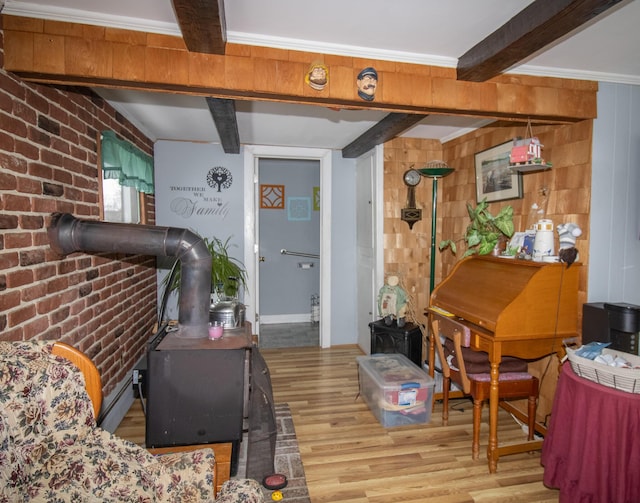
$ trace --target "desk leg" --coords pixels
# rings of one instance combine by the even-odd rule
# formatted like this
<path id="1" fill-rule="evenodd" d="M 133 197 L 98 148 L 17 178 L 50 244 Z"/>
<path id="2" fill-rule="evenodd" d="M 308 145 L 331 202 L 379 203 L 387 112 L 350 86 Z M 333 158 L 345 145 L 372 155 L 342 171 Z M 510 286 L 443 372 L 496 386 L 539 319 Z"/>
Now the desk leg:
<path id="1" fill-rule="evenodd" d="M 497 470 L 498 454 L 498 436 L 497 432 L 498 420 L 499 394 L 499 373 L 500 353 L 498 352 L 496 360 L 496 354 L 490 355 L 491 367 L 491 383 L 489 404 L 490 412 L 490 430 L 487 455 L 489 466 L 489 472 L 494 474 Z"/>
<path id="2" fill-rule="evenodd" d="M 428 373 L 431 377 L 435 377 L 435 347 L 434 330 L 433 323 L 429 323 L 427 326 L 428 332 L 427 340 L 429 345 L 428 346 L 428 355 L 427 359 L 429 370 L 428 368 Z"/>

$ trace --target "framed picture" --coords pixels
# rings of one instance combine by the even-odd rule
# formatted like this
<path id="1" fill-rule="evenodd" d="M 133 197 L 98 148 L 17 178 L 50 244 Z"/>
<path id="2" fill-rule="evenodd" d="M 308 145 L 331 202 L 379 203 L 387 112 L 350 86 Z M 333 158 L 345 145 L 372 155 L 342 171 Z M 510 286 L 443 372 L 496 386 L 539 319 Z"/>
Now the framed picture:
<path id="1" fill-rule="evenodd" d="M 289 221 L 311 221 L 311 198 L 307 197 L 289 197 L 287 200 L 287 216 Z"/>
<path id="2" fill-rule="evenodd" d="M 521 173 L 513 172 L 509 167 L 509 155 L 514 142 L 510 141 L 475 154 L 475 169 L 477 202 L 481 202 L 485 197 L 488 202 L 500 201 L 508 199 L 523 198 Z"/>

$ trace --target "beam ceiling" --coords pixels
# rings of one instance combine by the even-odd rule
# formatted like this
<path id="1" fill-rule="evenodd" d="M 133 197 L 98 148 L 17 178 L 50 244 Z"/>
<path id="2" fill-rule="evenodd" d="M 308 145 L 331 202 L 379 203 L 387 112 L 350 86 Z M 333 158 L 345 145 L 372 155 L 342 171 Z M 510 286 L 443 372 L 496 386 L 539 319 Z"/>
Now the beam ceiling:
<path id="1" fill-rule="evenodd" d="M 127 44 L 115 41 L 73 36 L 73 32 L 42 38 L 36 21 L 32 26 L 19 21 L 5 23 L 5 68 L 35 82 L 135 88 L 164 92 L 181 92 L 205 96 L 226 152 L 239 152 L 238 129 L 233 99 L 257 99 L 345 107 L 363 105 L 353 95 L 353 74 L 344 68 L 333 77 L 331 95 L 313 97 L 295 81 L 303 64 L 291 60 L 284 51 L 272 50 L 269 60 L 240 53 L 226 54 L 224 11 L 220 0 L 172 0 L 188 53 L 159 45 Z M 595 113 L 593 90 L 586 88 L 574 90 L 546 79 L 543 87 L 533 79 L 529 82 L 520 81 L 518 107 L 502 99 L 502 89 L 513 85 L 508 78 L 485 82 L 519 60 L 623 0 L 537 0 L 463 56 L 459 62 L 456 81 L 453 72 L 442 71 L 426 79 L 416 79 L 410 67 L 382 73 L 385 86 L 383 99 L 372 107 L 391 112 L 384 120 L 343 149 L 343 157 L 355 157 L 409 129 L 429 113 L 449 114 L 453 113 L 490 118 L 528 118 L 534 121 L 570 122 L 593 117 Z M 269 71 L 274 78 L 255 87 L 245 85 L 258 73 Z M 528 96 L 542 96 L 548 93 L 554 99 L 529 101 Z M 204 71 L 214 65 L 217 71 Z"/>
<path id="2" fill-rule="evenodd" d="M 236 113 L 235 100 L 207 97 L 206 101 L 217 129 L 224 152 L 228 154 L 238 154 L 240 151 L 240 144 Z"/>
<path id="3" fill-rule="evenodd" d="M 226 49 L 226 27 L 224 9 L 224 4 L 222 0 L 172 0 L 176 16 L 186 45 L 189 51 L 210 54 L 224 54 Z"/>
<path id="4" fill-rule="evenodd" d="M 422 120 L 427 115 L 399 113 L 391 113 L 348 145 L 342 149 L 342 158 L 356 158 L 372 149 L 376 146 L 392 139 L 416 124 Z"/>
<path id="5" fill-rule="evenodd" d="M 589 21 L 617 4 L 622 0 L 536 0 L 506 23 L 460 57 L 457 66 L 457 79 L 466 81 L 483 82 L 496 76 Z"/>

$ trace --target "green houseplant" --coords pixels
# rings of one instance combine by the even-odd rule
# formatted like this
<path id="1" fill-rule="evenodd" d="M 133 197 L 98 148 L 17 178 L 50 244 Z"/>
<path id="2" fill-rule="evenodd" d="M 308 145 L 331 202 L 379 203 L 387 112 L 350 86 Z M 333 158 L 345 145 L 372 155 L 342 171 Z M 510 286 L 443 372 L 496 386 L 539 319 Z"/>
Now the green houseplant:
<path id="1" fill-rule="evenodd" d="M 209 239 L 203 236 L 203 240 L 212 256 L 211 279 L 212 293 L 216 293 L 218 298 L 233 298 L 237 297 L 239 289 L 246 286 L 246 271 L 242 262 L 235 258 L 229 255 L 229 246 L 230 237 L 223 241 L 215 237 Z M 173 266 L 176 270 L 171 283 L 169 287 L 171 291 L 179 289 L 181 279 L 180 268 L 180 261 L 176 261 Z M 171 277 L 171 273 L 165 279 L 166 282 Z"/>
<path id="2" fill-rule="evenodd" d="M 488 209 L 489 204 L 485 198 L 474 208 L 467 202 L 467 206 L 470 222 L 466 229 L 465 234 L 462 239 L 466 242 L 467 246 L 464 257 L 476 254 L 482 255 L 492 253 L 500 241 L 511 237 L 514 233 L 513 212 L 513 208 L 509 205 L 502 207 L 497 215 L 492 215 Z M 438 246 L 441 251 L 449 247 L 455 255 L 457 252 L 456 242 L 452 240 L 442 240 Z"/>

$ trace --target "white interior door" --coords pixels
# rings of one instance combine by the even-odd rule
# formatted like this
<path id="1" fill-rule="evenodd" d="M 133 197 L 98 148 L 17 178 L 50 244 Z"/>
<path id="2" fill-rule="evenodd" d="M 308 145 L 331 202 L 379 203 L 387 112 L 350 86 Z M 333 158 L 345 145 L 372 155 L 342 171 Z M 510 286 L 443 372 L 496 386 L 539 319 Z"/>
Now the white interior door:
<path id="1" fill-rule="evenodd" d="M 357 250 L 357 323 L 358 345 L 367 355 L 371 352 L 369 323 L 377 318 L 377 292 L 382 285 L 383 269 L 383 260 L 381 247 L 382 225 L 381 207 L 376 201 L 382 201 L 382 166 L 382 147 L 380 146 L 357 159 L 356 170 L 356 208 L 357 230 L 356 240 Z"/>

